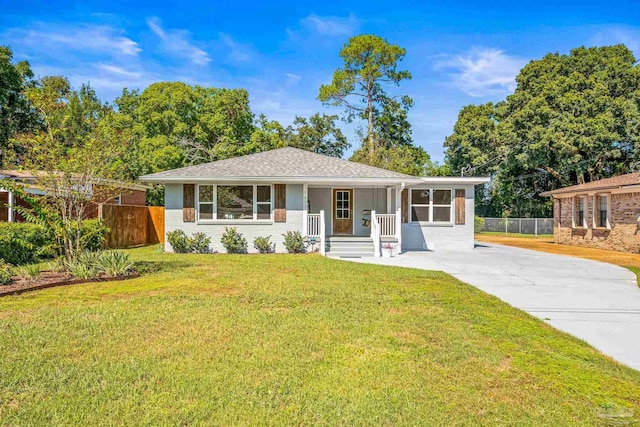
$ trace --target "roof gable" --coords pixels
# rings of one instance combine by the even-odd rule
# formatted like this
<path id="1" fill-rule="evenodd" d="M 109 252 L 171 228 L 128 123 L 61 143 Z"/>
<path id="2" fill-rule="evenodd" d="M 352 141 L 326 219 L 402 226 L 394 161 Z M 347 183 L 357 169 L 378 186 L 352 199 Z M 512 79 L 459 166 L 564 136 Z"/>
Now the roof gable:
<path id="1" fill-rule="evenodd" d="M 287 147 L 269 151 L 166 171 L 143 176 L 139 179 L 151 181 L 160 181 L 168 179 L 236 178 L 240 179 L 255 178 L 364 178 L 379 179 L 398 178 L 403 179 L 412 178 L 411 176 L 371 166 L 311 152 L 293 147 Z"/>

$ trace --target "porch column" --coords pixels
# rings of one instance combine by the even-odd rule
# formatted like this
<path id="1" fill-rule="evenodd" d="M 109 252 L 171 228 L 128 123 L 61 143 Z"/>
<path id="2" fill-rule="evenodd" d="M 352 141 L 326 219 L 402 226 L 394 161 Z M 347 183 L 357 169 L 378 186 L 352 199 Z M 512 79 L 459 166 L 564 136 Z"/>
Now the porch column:
<path id="1" fill-rule="evenodd" d="M 8 222 L 14 222 L 14 195 L 10 190 L 8 193 Z"/>
<path id="2" fill-rule="evenodd" d="M 395 221 L 396 225 L 395 230 L 397 242 L 397 253 L 400 254 L 402 253 L 402 215 L 401 211 L 402 207 L 401 199 L 401 195 L 405 185 L 403 182 L 402 184 L 395 187 L 395 214 L 396 216 Z"/>
<path id="3" fill-rule="evenodd" d="M 386 199 L 387 197 L 386 205 L 386 209 L 385 213 L 389 214 L 392 213 L 393 213 L 391 206 L 392 206 L 392 189 L 391 187 L 387 187 L 386 190 Z"/>
<path id="4" fill-rule="evenodd" d="M 303 237 L 308 235 L 308 184 L 304 183 L 306 184 L 303 184 L 303 195 L 302 199 L 303 205 L 303 220 L 302 233 Z"/>

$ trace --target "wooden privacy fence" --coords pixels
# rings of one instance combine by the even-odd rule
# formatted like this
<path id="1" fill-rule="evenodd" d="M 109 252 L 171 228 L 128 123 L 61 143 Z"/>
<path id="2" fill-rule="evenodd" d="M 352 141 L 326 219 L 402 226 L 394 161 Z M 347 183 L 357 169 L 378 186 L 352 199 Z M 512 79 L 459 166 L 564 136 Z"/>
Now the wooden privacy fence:
<path id="1" fill-rule="evenodd" d="M 124 248 L 149 244 L 164 243 L 164 207 L 134 206 L 104 204 L 99 206 L 98 214 L 100 218 L 110 230 L 106 237 L 105 244 L 105 248 Z"/>

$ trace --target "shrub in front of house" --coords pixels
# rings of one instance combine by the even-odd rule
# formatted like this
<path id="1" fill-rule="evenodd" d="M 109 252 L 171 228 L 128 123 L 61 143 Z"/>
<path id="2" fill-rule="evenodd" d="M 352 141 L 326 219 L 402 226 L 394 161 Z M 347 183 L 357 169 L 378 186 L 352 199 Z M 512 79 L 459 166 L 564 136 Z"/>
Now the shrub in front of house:
<path id="1" fill-rule="evenodd" d="M 477 233 L 478 233 L 484 230 L 485 226 L 485 222 L 484 218 L 477 216 L 475 216 L 474 219 L 474 232 Z"/>
<path id="2" fill-rule="evenodd" d="M 193 234 L 190 241 L 191 247 L 191 252 L 200 254 L 205 253 L 210 253 L 211 251 L 209 246 L 211 242 L 211 238 L 207 237 L 204 233 L 198 232 Z"/>
<path id="3" fill-rule="evenodd" d="M 190 253 L 190 240 L 188 236 L 181 230 L 175 230 L 167 233 L 167 240 L 173 249 L 174 253 Z"/>
<path id="4" fill-rule="evenodd" d="M 283 235 L 284 239 L 284 245 L 288 252 L 296 254 L 305 252 L 305 244 L 304 239 L 301 233 L 297 231 L 293 232 L 289 231 Z"/>
<path id="5" fill-rule="evenodd" d="M 13 270 L 11 265 L 6 262 L 2 259 L 0 259 L 0 285 L 8 285 L 11 283 L 13 274 Z"/>
<path id="6" fill-rule="evenodd" d="M 0 223 L 0 257 L 8 263 L 15 265 L 21 265 L 35 262 L 40 258 L 46 258 L 52 256 L 55 251 L 50 238 L 43 227 L 29 223 Z"/>
<path id="7" fill-rule="evenodd" d="M 247 253 L 248 244 L 245 238 L 239 233 L 235 227 L 225 227 L 225 231 L 222 237 L 221 242 L 229 254 L 243 254 Z"/>
<path id="8" fill-rule="evenodd" d="M 210 253 L 210 247 L 211 239 L 201 232 L 195 233 L 190 237 L 181 230 L 175 230 L 167 233 L 167 240 L 172 247 L 175 253 Z"/>
<path id="9" fill-rule="evenodd" d="M 275 251 L 275 244 L 270 241 L 271 235 L 266 237 L 256 237 L 254 241 L 254 247 L 258 252 L 262 254 L 266 254 L 271 253 Z"/>

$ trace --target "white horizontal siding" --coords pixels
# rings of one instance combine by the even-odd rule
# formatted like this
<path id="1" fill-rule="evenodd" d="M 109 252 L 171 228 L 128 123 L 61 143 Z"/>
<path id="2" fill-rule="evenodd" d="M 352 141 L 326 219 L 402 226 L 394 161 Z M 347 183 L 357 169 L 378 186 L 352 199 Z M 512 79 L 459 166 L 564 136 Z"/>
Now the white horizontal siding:
<path id="1" fill-rule="evenodd" d="M 176 230 L 182 230 L 188 235 L 198 232 L 204 233 L 211 238 L 211 249 L 222 253 L 226 252 L 220 241 L 226 227 L 236 227 L 248 243 L 248 249 L 250 253 L 257 252 L 253 246 L 253 242 L 256 237 L 271 236 L 271 241 L 276 244 L 276 252 L 285 253 L 282 234 L 288 231 L 297 231 L 302 232 L 302 185 L 286 185 L 286 202 L 287 213 L 286 222 L 282 223 L 271 222 L 267 223 L 250 221 L 242 222 L 238 221 L 234 224 L 183 222 L 183 184 L 166 184 L 165 189 L 165 233 Z M 169 252 L 174 251 L 165 239 L 165 250 Z"/>
<path id="2" fill-rule="evenodd" d="M 456 189 L 465 188 L 465 225 L 423 225 L 416 223 L 403 223 L 401 228 L 402 232 L 402 250 L 423 250 L 429 247 L 436 251 L 441 250 L 469 250 L 474 248 L 474 185 L 448 187 L 428 186 L 428 188 Z M 452 208 L 455 213 L 455 202 Z M 419 186 L 422 188 L 427 188 L 427 186 Z"/>

